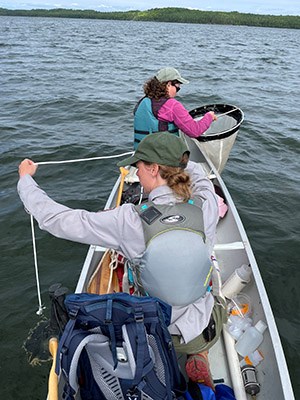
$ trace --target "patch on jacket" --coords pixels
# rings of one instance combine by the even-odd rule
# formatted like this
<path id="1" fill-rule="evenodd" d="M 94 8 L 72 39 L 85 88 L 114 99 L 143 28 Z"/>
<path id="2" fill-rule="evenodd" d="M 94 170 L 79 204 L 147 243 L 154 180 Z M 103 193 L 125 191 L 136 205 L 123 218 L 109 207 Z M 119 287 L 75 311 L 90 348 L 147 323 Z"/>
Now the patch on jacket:
<path id="1" fill-rule="evenodd" d="M 171 225 L 181 223 L 185 221 L 186 219 L 187 218 L 181 215 L 175 214 L 177 215 L 170 215 L 160 219 L 160 221 L 162 224 Z"/>

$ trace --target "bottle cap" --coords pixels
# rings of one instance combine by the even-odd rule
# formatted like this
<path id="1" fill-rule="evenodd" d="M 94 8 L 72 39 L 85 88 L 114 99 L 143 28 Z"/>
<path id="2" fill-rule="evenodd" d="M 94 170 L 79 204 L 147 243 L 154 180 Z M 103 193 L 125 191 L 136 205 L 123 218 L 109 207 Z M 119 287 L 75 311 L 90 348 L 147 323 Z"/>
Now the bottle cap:
<path id="1" fill-rule="evenodd" d="M 261 333 L 262 333 L 266 330 L 267 326 L 264 322 L 260 320 L 260 321 L 257 322 L 255 326 L 256 329 Z"/>
<path id="2" fill-rule="evenodd" d="M 250 266 L 251 265 L 243 264 L 236 270 L 241 279 L 242 279 L 246 282 L 249 282 L 252 272 L 252 270 Z"/>

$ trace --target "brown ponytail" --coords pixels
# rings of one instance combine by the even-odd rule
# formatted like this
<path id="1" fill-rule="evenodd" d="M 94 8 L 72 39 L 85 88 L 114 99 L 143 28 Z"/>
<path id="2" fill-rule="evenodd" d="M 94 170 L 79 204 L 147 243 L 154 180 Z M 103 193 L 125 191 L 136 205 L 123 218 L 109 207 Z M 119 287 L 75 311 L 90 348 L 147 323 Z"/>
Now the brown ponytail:
<path id="1" fill-rule="evenodd" d="M 182 168 L 178 167 L 173 167 L 162 165 L 160 165 L 159 173 L 162 178 L 166 180 L 168 185 L 173 191 L 178 198 L 184 202 L 186 202 L 190 199 L 191 195 L 191 184 L 190 177 Z"/>

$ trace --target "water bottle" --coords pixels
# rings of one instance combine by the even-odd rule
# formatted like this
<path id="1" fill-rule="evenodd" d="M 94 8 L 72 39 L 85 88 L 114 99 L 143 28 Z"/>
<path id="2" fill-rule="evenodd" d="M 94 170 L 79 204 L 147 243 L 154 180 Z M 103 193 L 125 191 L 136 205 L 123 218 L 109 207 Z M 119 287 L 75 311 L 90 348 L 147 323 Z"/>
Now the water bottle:
<path id="1" fill-rule="evenodd" d="M 257 322 L 255 326 L 252 326 L 247 329 L 246 330 L 240 337 L 236 343 L 235 346 L 236 351 L 242 356 L 244 357 L 254 352 L 259 346 L 262 342 L 263 340 L 263 334 L 267 327 L 267 325 L 261 320 Z"/>
<path id="2" fill-rule="evenodd" d="M 233 272 L 233 274 L 227 279 L 222 287 L 222 292 L 225 297 L 231 299 L 235 296 L 243 289 L 246 284 L 250 282 L 250 277 L 252 272 L 251 269 L 250 265 L 243 264 Z"/>
<path id="3" fill-rule="evenodd" d="M 230 315 L 228 319 L 227 325 L 227 329 L 228 331 L 235 340 L 238 340 L 241 335 L 243 334 L 245 330 L 252 326 L 252 319 L 248 317 L 241 317 L 233 315 Z"/>
<path id="4" fill-rule="evenodd" d="M 264 358 L 264 357 L 261 351 L 257 350 L 252 353 L 246 356 L 241 360 L 240 365 L 242 367 L 248 365 L 256 367 L 256 366 L 260 364 L 260 363 Z"/>

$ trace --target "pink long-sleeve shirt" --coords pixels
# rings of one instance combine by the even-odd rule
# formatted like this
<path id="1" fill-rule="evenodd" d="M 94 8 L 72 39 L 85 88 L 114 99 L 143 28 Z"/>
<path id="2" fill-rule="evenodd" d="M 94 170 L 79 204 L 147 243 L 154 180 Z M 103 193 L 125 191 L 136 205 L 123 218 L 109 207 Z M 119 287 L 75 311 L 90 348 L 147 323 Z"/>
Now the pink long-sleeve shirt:
<path id="1" fill-rule="evenodd" d="M 203 134 L 210 126 L 213 120 L 212 116 L 209 112 L 205 114 L 201 120 L 194 120 L 191 116 L 188 111 L 180 102 L 173 98 L 170 98 L 160 109 L 158 112 L 158 119 L 164 121 L 169 122 L 173 122 L 182 132 L 191 137 L 197 137 Z"/>

